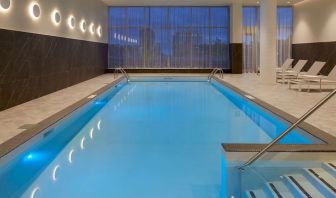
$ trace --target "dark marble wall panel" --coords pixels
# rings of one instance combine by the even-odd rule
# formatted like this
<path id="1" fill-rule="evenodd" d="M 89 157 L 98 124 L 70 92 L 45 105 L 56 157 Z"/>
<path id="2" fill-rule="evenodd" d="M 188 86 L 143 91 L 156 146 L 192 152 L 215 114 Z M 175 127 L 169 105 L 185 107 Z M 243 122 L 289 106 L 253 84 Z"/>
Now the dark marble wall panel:
<path id="1" fill-rule="evenodd" d="M 292 56 L 295 61 L 294 64 L 300 59 L 304 59 L 308 60 L 308 62 L 306 66 L 302 69 L 306 71 L 310 68 L 314 61 L 322 61 L 327 62 L 326 66 L 322 69 L 321 74 L 326 75 L 331 71 L 336 64 L 336 42 L 321 42 L 317 43 L 313 43 L 293 44 L 292 47 Z"/>
<path id="2" fill-rule="evenodd" d="M 45 95 L 97 76 L 103 74 L 107 64 L 107 60 L 108 44 L 105 44 L 78 40 L 42 35 L 15 31 L 0 29 L 0 111 L 8 108 Z"/>
<path id="3" fill-rule="evenodd" d="M 243 70 L 243 48 L 242 43 L 230 43 L 230 61 L 233 75 L 234 74 L 241 74 Z"/>

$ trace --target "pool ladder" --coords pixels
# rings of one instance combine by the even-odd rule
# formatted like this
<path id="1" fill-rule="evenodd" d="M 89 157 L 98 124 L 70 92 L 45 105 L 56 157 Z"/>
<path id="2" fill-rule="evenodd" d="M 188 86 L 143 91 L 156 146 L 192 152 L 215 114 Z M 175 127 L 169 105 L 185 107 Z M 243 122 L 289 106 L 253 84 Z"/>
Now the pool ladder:
<path id="1" fill-rule="evenodd" d="M 223 78 L 224 70 L 220 68 L 214 68 L 210 74 L 208 76 L 208 81 L 212 81 L 210 80 L 216 75 L 214 74 L 220 73 L 220 78 Z"/>
<path id="2" fill-rule="evenodd" d="M 115 79 L 118 75 L 118 71 L 119 72 L 122 74 L 123 74 L 123 76 L 128 80 L 126 81 L 130 81 L 130 77 L 127 73 L 123 68 L 119 67 L 120 68 L 115 68 L 114 71 L 114 77 Z"/>

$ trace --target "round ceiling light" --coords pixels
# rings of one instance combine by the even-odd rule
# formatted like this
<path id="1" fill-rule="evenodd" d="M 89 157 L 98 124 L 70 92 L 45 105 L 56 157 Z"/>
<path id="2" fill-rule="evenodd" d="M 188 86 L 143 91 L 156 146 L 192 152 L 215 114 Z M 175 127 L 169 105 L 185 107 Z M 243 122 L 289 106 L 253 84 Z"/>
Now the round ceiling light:
<path id="1" fill-rule="evenodd" d="M 32 2 L 29 7 L 29 12 L 31 17 L 35 20 L 39 19 L 41 15 L 41 9 L 38 3 L 36 2 Z"/>
<path id="2" fill-rule="evenodd" d="M 89 29 L 90 29 L 90 33 L 93 34 L 95 33 L 95 27 L 94 23 L 91 23 Z"/>
<path id="3" fill-rule="evenodd" d="M 102 29 L 100 25 L 99 25 L 97 29 L 97 34 L 100 38 L 102 35 Z"/>
<path id="4" fill-rule="evenodd" d="M 9 9 L 11 5 L 11 0 L 0 0 L 0 11 L 5 11 L 9 10 Z"/>
<path id="5" fill-rule="evenodd" d="M 87 25 L 85 20 L 83 19 L 80 24 L 81 31 L 84 33 L 84 31 L 85 33 L 87 29 Z"/>
<path id="6" fill-rule="evenodd" d="M 76 24 L 76 21 L 74 16 L 70 15 L 68 19 L 68 24 L 71 29 L 74 29 Z"/>
<path id="7" fill-rule="evenodd" d="M 61 21 L 61 15 L 59 11 L 58 10 L 54 10 L 52 13 L 51 18 L 53 22 L 55 25 L 59 25 Z"/>

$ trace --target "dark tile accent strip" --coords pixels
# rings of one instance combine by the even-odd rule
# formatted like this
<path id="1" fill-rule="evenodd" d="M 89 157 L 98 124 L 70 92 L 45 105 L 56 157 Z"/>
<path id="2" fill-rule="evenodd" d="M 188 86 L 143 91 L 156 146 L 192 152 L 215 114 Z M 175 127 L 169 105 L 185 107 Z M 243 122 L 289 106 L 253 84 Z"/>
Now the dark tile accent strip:
<path id="1" fill-rule="evenodd" d="M 252 198 L 256 198 L 256 196 L 253 191 L 249 191 L 249 195 L 250 194 Z"/>
<path id="2" fill-rule="evenodd" d="M 0 111 L 17 105 L 84 81 L 103 74 L 107 64 L 107 59 L 108 45 L 103 43 L 99 43 L 73 39 L 44 35 L 23 32 L 10 30 L 0 29 Z"/>
<path id="3" fill-rule="evenodd" d="M 230 43 L 229 47 L 230 55 L 230 62 L 233 74 L 242 74 L 243 70 L 243 44 L 241 43 Z"/>
<path id="4" fill-rule="evenodd" d="M 0 158 L 6 155 L 21 145 L 25 143 L 35 136 L 42 132 L 42 131 L 46 129 L 60 120 L 92 100 L 96 99 L 94 98 L 90 99 L 86 97 L 84 97 L 84 98 L 66 108 L 47 118 L 39 123 L 38 123 L 31 128 L 26 130 L 5 142 L 1 144 L 0 145 Z M 119 79 L 105 86 L 90 94 L 88 95 L 99 95 L 111 88 L 123 80 L 125 78 L 119 78 Z M 53 132 L 49 130 L 46 134 L 47 136 L 49 132 Z"/>
<path id="5" fill-rule="evenodd" d="M 294 64 L 300 59 L 304 59 L 309 61 L 308 62 L 302 70 L 307 71 L 315 61 L 322 61 L 327 62 L 326 66 L 321 70 L 321 74 L 325 75 L 329 74 L 329 73 L 336 64 L 336 42 L 318 42 L 316 43 L 311 43 L 293 44 L 292 47 L 292 56 L 295 61 Z"/>
<path id="6" fill-rule="evenodd" d="M 278 190 L 273 183 L 269 183 L 269 185 L 273 191 L 277 196 L 279 198 L 283 198 L 279 191 Z"/>
<path id="7" fill-rule="evenodd" d="M 292 181 L 300 190 L 307 198 L 312 198 L 312 197 L 300 184 L 296 181 L 294 177 L 290 176 L 289 177 L 291 181 L 292 179 Z"/>
<path id="8" fill-rule="evenodd" d="M 313 170 L 312 169 L 308 169 L 309 171 L 310 172 L 318 179 L 326 186 L 335 193 L 336 193 L 336 189 L 323 178 Z"/>
<path id="9" fill-rule="evenodd" d="M 336 166 L 332 163 L 328 163 L 332 168 L 336 170 Z"/>
<path id="10" fill-rule="evenodd" d="M 208 74 L 212 72 L 213 69 L 189 69 L 169 68 L 159 69 L 149 68 L 129 69 L 125 68 L 125 71 L 128 73 L 204 73 Z M 106 73 L 113 73 L 115 69 L 111 68 L 105 70 Z M 224 72 L 227 73 L 231 73 L 232 70 L 230 69 L 224 69 Z"/>
<path id="11" fill-rule="evenodd" d="M 287 145 L 289 144 L 284 145 L 278 144 L 274 146 L 270 149 L 270 152 L 336 152 L 336 137 L 333 136 L 324 131 L 313 126 L 305 122 L 299 125 L 299 127 L 313 136 L 321 140 L 327 144 L 319 144 L 309 145 L 297 144 Z M 298 120 L 293 116 L 265 102 L 259 99 L 254 97 L 253 101 L 245 96 L 250 94 L 238 88 L 227 82 L 226 82 L 215 76 L 214 79 L 223 85 L 231 89 L 239 94 L 243 97 L 260 106 L 274 114 L 289 122 L 289 123 L 293 123 Z M 221 145 L 225 151 L 230 152 L 258 152 L 262 150 L 267 144 L 229 144 L 225 143 Z"/>

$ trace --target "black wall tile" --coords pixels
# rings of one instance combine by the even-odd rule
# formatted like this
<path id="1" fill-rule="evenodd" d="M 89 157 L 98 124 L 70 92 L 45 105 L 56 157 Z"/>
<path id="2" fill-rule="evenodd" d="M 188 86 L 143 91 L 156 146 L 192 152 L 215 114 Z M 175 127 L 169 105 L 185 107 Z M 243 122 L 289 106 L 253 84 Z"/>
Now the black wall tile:
<path id="1" fill-rule="evenodd" d="M 106 44 L 63 38 L 22 32 L 0 29 L 0 111 L 56 91 L 97 76 L 103 74 L 107 64 L 108 45 Z"/>
<path id="2" fill-rule="evenodd" d="M 315 61 L 322 61 L 327 62 L 326 66 L 322 69 L 321 74 L 326 75 L 330 74 L 329 73 L 333 68 L 336 64 L 336 42 L 320 42 L 318 43 L 313 43 L 293 44 L 292 47 L 292 56 L 295 61 L 294 64 L 300 59 L 304 59 L 309 61 L 308 62 L 304 68 L 302 69 L 306 71 L 307 71 Z"/>
<path id="3" fill-rule="evenodd" d="M 242 43 L 230 43 L 230 61 L 233 75 L 234 74 L 241 74 L 243 71 L 243 48 Z"/>

